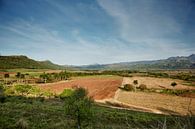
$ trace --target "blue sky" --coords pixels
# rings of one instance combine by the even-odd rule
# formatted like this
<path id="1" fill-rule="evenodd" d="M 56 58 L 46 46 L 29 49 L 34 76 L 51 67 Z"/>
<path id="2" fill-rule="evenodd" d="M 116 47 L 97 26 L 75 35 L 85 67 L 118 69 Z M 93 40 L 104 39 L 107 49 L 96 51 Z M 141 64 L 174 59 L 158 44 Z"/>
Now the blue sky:
<path id="1" fill-rule="evenodd" d="M 37 60 L 45 60 L 47 59 L 59 64 L 79 65 L 99 63 L 102 64 L 117 62 L 121 62 L 145 60 L 160 59 L 172 56 L 186 56 L 195 53 L 195 0 L 0 0 L 0 55 L 26 55 Z"/>

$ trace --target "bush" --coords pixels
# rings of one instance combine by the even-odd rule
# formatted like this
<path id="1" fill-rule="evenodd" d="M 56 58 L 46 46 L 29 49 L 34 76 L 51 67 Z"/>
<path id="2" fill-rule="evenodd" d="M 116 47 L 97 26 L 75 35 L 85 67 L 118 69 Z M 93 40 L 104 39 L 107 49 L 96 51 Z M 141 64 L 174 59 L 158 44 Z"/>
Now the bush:
<path id="1" fill-rule="evenodd" d="M 133 83 L 135 85 L 139 84 L 138 83 L 138 80 L 134 80 Z"/>
<path id="2" fill-rule="evenodd" d="M 124 90 L 129 91 L 130 91 L 134 90 L 134 86 L 130 84 L 125 84 L 124 86 Z"/>
<path id="3" fill-rule="evenodd" d="M 178 84 L 176 82 L 172 82 L 171 85 L 172 86 L 174 87 Z"/>
<path id="4" fill-rule="evenodd" d="M 63 99 L 72 95 L 74 91 L 71 89 L 64 89 L 63 92 L 58 96 L 62 99 Z"/>
<path id="5" fill-rule="evenodd" d="M 147 86 L 144 84 L 140 84 L 139 87 L 140 90 L 143 91 L 147 89 Z"/>

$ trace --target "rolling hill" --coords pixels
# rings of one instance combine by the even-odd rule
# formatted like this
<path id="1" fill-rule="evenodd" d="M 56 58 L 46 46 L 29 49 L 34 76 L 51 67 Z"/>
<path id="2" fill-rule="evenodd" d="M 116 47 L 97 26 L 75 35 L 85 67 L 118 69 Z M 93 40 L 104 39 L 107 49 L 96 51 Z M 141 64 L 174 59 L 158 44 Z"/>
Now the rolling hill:
<path id="1" fill-rule="evenodd" d="M 0 56 L 0 69 L 12 69 L 17 68 L 36 69 L 68 69 L 87 70 L 122 70 L 141 69 L 195 69 L 195 54 L 193 54 L 189 56 L 183 56 L 171 57 L 166 59 L 147 61 L 125 62 L 116 63 L 110 64 L 99 64 L 89 65 L 77 66 L 59 65 L 55 64 L 48 60 L 44 61 L 38 61 L 31 59 L 26 56 L 20 55 L 22 56 Z"/>
<path id="2" fill-rule="evenodd" d="M 48 61 L 36 61 L 32 59 L 31 59 L 26 56 L 20 55 L 22 56 L 0 56 L 0 69 L 13 69 L 18 68 L 35 69 L 65 69 L 65 67 L 55 64 L 47 60 Z"/>

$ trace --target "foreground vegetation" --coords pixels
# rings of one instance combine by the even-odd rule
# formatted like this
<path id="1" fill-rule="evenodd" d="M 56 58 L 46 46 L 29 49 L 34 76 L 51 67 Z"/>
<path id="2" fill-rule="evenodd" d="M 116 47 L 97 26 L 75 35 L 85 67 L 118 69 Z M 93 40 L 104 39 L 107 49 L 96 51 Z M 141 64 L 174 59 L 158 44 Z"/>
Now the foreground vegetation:
<path id="1" fill-rule="evenodd" d="M 4 91 L 5 89 L 1 88 L 0 94 L 1 98 L 0 105 L 0 128 L 5 129 L 14 129 L 18 128 L 25 129 L 72 129 L 76 128 L 89 129 L 129 129 L 134 128 L 141 129 L 146 128 L 157 129 L 155 128 L 164 129 L 182 129 L 184 128 L 189 129 L 193 129 L 195 120 L 195 116 L 170 116 L 160 115 L 148 113 L 138 112 L 126 110 L 116 109 L 100 106 L 99 104 L 95 103 L 89 98 L 86 96 L 87 92 L 83 89 L 71 91 L 69 90 L 65 91 L 59 96 L 55 96 L 51 95 L 50 97 L 40 94 L 40 96 L 33 97 L 29 96 L 35 92 L 32 90 L 25 90 L 28 89 L 35 89 L 29 86 L 16 86 L 15 89 L 17 91 L 9 95 Z"/>
<path id="2" fill-rule="evenodd" d="M 0 110 L 1 111 L 0 118 L 0 128 L 17 128 L 52 129 L 76 128 L 76 121 L 67 115 L 64 109 L 65 102 L 59 99 L 53 99 L 31 98 L 19 96 L 10 96 L 6 98 L 5 103 L 1 103 Z M 185 117 L 169 116 L 157 115 L 146 113 L 114 109 L 102 107 L 95 104 L 92 106 L 93 112 L 93 117 L 87 121 L 82 122 L 82 128 L 89 128 L 93 129 L 98 128 L 103 129 L 107 129 L 114 128 L 112 129 L 139 128 L 153 128 L 153 129 L 166 127 L 169 129 L 182 129 L 180 128 L 192 129 L 194 123 L 195 117 Z"/>

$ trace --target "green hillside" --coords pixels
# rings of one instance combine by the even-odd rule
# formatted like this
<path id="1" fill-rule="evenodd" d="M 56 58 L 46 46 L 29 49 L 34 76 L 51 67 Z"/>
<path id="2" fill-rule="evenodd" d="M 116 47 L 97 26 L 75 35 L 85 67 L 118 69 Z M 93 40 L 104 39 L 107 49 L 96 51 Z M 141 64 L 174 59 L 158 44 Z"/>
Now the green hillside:
<path id="1" fill-rule="evenodd" d="M 25 56 L 21 56 L 23 55 L 19 56 L 0 56 L 0 69 L 13 69 L 18 68 L 35 69 L 64 69 L 64 67 L 59 65 L 53 64 L 52 62 L 48 61 L 36 61 Z"/>

